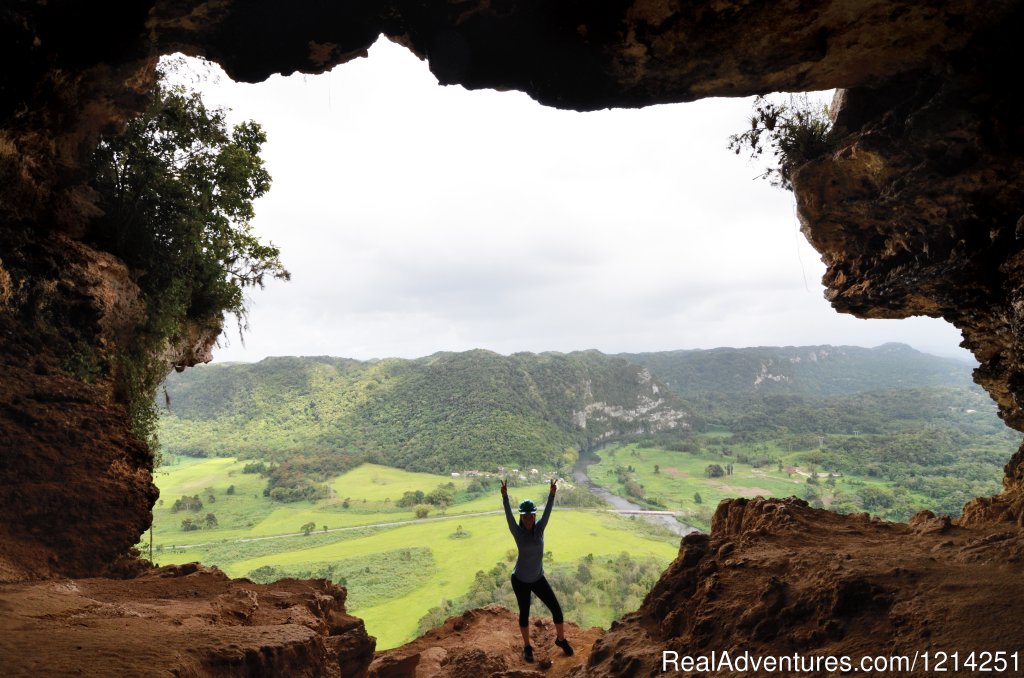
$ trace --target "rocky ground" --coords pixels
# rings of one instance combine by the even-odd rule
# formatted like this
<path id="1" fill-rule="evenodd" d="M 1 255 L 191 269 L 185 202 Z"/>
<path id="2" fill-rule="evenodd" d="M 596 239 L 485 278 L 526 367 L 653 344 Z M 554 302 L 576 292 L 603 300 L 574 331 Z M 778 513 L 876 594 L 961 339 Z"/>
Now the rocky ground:
<path id="1" fill-rule="evenodd" d="M 195 564 L 154 569 L 133 579 L 70 579 L 0 584 L 0 673 L 6 676 L 251 676 L 255 675 L 320 676 L 360 676 L 373 657 L 374 641 L 366 633 L 362 621 L 344 613 L 345 590 L 322 580 L 305 581 L 285 580 L 267 586 L 243 580 L 231 580 L 217 570 Z"/>
<path id="2" fill-rule="evenodd" d="M 565 624 L 566 637 L 577 651 L 572 657 L 567 657 L 554 643 L 556 636 L 551 619 L 531 618 L 531 644 L 534 648 L 535 661 L 527 664 L 522 657 L 522 642 L 518 629 L 518 615 L 502 606 L 490 605 L 449 619 L 440 627 L 401 647 L 378 653 L 370 667 L 369 674 L 372 678 L 451 678 L 491 676 L 517 677 L 546 676 L 554 678 L 563 676 L 585 664 L 590 648 L 604 632 L 598 628 L 582 629 L 570 623 Z"/>
<path id="3" fill-rule="evenodd" d="M 922 653 L 958 652 L 963 662 L 971 651 L 1017 653 L 1018 668 L 1024 667 L 1024 628 L 1019 624 L 1024 603 L 1024 533 L 1013 522 L 964 527 L 924 512 L 905 525 L 811 509 L 801 499 L 759 499 L 723 501 L 716 514 L 711 535 L 693 534 L 683 539 L 679 554 L 639 608 L 606 631 L 567 626 L 567 635 L 578 652 L 567 658 L 554 645 L 555 631 L 549 619 L 533 618 L 532 633 L 537 662 L 523 662 L 515 613 L 497 605 L 469 611 L 403 646 L 375 654 L 361 622 L 344 613 L 344 590 L 323 581 L 283 581 L 269 586 L 229 579 L 218 571 L 196 565 L 155 569 L 133 579 L 68 579 L 0 584 L 0 649 L 5 675 L 316 675 L 389 677 L 576 676 L 639 676 L 660 674 L 665 649 L 694 657 L 727 651 L 732 655 L 824 657 L 918 656 L 917 671 L 888 670 L 884 675 L 924 675 Z M 771 675 L 764 670 L 692 672 L 692 675 Z M 949 659 L 947 675 L 968 675 L 965 666 L 955 671 Z M 834 672 L 819 670 L 806 675 L 827 675 Z"/>
<path id="4" fill-rule="evenodd" d="M 723 501 L 716 513 L 710 535 L 694 534 L 684 538 L 681 551 L 636 613 L 628 615 L 596 643 L 585 666 L 572 675 L 603 676 L 636 676 L 661 674 L 663 650 L 698 656 L 727 650 L 734 656 L 748 650 L 753 656 L 849 656 L 855 661 L 874 655 L 909 656 L 925 652 L 1021 652 L 1024 648 L 1020 609 L 1024 609 L 1024 533 L 1011 522 L 964 528 L 925 512 L 905 524 L 888 523 L 862 515 L 844 516 L 810 508 L 801 499 L 759 499 Z M 913 674 L 891 670 L 884 675 L 924 675 L 921 656 Z M 765 672 L 722 672 L 709 675 L 769 675 Z M 966 675 L 969 671 L 951 671 L 950 675 Z"/>

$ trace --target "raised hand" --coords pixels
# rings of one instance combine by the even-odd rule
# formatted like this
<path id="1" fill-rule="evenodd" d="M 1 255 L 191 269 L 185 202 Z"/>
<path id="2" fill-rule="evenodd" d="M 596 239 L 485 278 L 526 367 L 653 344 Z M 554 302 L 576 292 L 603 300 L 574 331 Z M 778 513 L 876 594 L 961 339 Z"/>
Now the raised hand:
<path id="1" fill-rule="evenodd" d="M 550 493 L 551 495 L 555 495 L 557 488 L 557 480 L 553 478 L 550 481 Z"/>
<path id="2" fill-rule="evenodd" d="M 507 480 L 503 479 L 504 480 L 501 480 L 500 490 L 501 494 L 503 497 L 507 497 Z"/>

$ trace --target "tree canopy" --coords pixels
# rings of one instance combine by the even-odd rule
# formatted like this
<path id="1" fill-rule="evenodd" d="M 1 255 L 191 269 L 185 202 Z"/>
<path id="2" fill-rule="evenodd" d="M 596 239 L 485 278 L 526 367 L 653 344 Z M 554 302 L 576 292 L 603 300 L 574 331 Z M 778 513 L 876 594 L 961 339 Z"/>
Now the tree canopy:
<path id="1" fill-rule="evenodd" d="M 128 122 L 123 134 L 103 137 L 93 156 L 93 187 L 97 190 L 104 215 L 93 224 L 91 235 L 99 244 L 123 259 L 135 272 L 149 308 L 151 331 L 168 336 L 185 320 L 209 321 L 228 311 L 245 322 L 244 288 L 263 285 L 266 277 L 289 279 L 274 245 L 261 243 L 252 231 L 253 202 L 268 192 L 272 180 L 259 153 L 267 138 L 260 125 L 250 120 L 229 128 L 225 110 L 207 108 L 199 94 L 161 81 L 156 82 L 146 112 Z"/>
<path id="2" fill-rule="evenodd" d="M 91 223 L 87 237 L 99 247 L 123 259 L 140 288 L 147 312 L 146 324 L 131 345 L 120 347 L 117 355 L 111 356 L 121 399 L 127 404 L 134 432 L 156 447 L 156 416 L 153 398 L 156 389 L 168 366 L 158 358 L 189 323 L 219 329 L 225 312 L 235 315 L 244 330 L 246 310 L 245 288 L 262 287 L 267 277 L 289 279 L 274 245 L 261 243 L 252 230 L 253 202 L 268 192 L 272 180 L 259 153 L 267 138 L 259 124 L 249 121 L 229 127 L 224 109 L 207 108 L 199 94 L 167 83 L 163 72 L 152 90 L 146 111 L 128 122 L 122 133 L 102 137 L 92 157 L 92 187 L 96 190 L 102 215 Z"/>

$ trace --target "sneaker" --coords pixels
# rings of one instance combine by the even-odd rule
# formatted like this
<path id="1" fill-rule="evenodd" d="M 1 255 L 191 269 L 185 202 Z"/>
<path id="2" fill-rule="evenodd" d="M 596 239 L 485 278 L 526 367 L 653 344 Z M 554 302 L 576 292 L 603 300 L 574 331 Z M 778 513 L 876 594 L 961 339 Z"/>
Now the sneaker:
<path id="1" fill-rule="evenodd" d="M 573 649 L 566 639 L 562 639 L 555 641 L 556 646 L 560 647 L 563 651 L 566 656 L 571 656 L 575 653 Z"/>
<path id="2" fill-rule="evenodd" d="M 526 645 L 523 649 L 523 657 L 526 662 L 533 662 L 534 660 L 533 651 L 531 645 Z"/>

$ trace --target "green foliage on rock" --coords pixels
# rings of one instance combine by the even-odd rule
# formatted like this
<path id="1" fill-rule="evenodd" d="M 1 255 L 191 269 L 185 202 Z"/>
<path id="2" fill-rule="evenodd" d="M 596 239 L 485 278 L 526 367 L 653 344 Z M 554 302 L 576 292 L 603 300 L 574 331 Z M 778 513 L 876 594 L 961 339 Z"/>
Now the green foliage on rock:
<path id="1" fill-rule="evenodd" d="M 91 159 L 92 187 L 96 190 L 102 215 L 89 224 L 88 240 L 126 262 L 141 290 L 147 313 L 145 327 L 131 345 L 123 347 L 115 365 L 120 398 L 127 403 L 135 432 L 155 445 L 156 418 L 152 403 L 155 390 L 168 367 L 160 357 L 168 344 L 173 345 L 189 325 L 219 331 L 224 312 L 236 315 L 244 327 L 246 288 L 262 286 L 268 277 L 288 279 L 275 246 L 261 243 L 252 232 L 253 201 L 268 192 L 271 183 L 259 151 L 267 138 L 258 124 L 250 121 L 228 128 L 224 110 L 206 108 L 198 94 L 165 84 L 162 78 L 152 89 L 148 107 L 140 116 L 129 121 L 122 133 L 102 137 Z"/>
<path id="2" fill-rule="evenodd" d="M 227 311 L 245 319 L 244 289 L 262 285 L 267 277 L 287 278 L 276 247 L 259 242 L 249 224 L 254 215 L 253 202 L 269 190 L 271 179 L 259 154 L 266 137 L 260 126 L 251 120 L 228 129 L 225 110 L 207 108 L 198 94 L 160 82 L 154 86 L 147 111 L 128 122 L 122 134 L 103 137 L 93 156 L 93 187 L 98 191 L 104 215 L 91 226 L 90 238 L 125 261 L 136 272 L 151 316 L 150 329 L 168 337 L 186 320 L 206 321 Z"/>
<path id="3" fill-rule="evenodd" d="M 775 186 L 792 191 L 792 176 L 796 169 L 807 162 L 821 156 L 832 148 L 831 138 L 832 124 L 827 107 L 813 104 L 806 95 L 790 95 L 786 102 L 775 102 L 763 96 L 757 97 L 754 102 L 754 111 L 750 119 L 750 128 L 729 138 L 729 149 L 738 154 L 746 151 L 756 158 L 769 151 L 775 160 L 776 166 L 768 168 L 762 176 Z"/>

